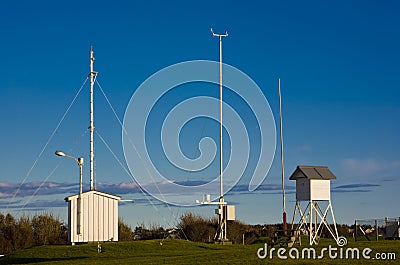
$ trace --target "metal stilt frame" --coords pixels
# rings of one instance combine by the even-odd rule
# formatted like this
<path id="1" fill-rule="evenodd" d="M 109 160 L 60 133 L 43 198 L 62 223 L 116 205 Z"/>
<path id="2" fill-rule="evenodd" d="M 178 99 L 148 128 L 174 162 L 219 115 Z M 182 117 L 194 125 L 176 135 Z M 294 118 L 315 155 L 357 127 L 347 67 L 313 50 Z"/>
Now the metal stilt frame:
<path id="1" fill-rule="evenodd" d="M 332 205 L 330 200 L 325 201 L 327 205 L 325 209 L 321 208 L 320 204 L 322 201 L 310 200 L 304 210 L 303 212 L 301 208 L 300 201 L 297 201 L 294 211 L 292 222 L 292 230 L 297 231 L 303 231 L 307 233 L 308 237 L 309 245 L 318 245 L 320 236 L 324 227 L 328 230 L 336 242 L 339 237 L 333 210 Z M 299 213 L 299 221 L 296 228 L 294 228 L 295 225 L 296 213 Z M 328 221 L 329 213 L 330 213 L 333 226 L 333 230 Z"/>

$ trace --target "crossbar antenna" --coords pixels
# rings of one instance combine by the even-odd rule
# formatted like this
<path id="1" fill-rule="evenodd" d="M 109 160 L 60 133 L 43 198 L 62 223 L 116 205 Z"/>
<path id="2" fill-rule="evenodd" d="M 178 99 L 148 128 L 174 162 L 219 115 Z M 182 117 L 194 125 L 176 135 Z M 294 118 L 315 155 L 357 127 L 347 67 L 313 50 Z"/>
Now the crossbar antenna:
<path id="1" fill-rule="evenodd" d="M 226 202 L 224 202 L 223 193 L 223 141 L 222 137 L 223 131 L 223 116 L 222 112 L 223 100 L 223 84 L 222 61 L 222 38 L 228 36 L 228 32 L 226 30 L 224 34 L 218 34 L 214 33 L 213 29 L 211 27 L 211 32 L 213 37 L 219 37 L 219 72 L 220 94 L 219 106 L 220 118 L 220 175 L 220 193 L 218 213 L 219 219 L 219 226 L 218 241 L 227 241 L 226 225 L 227 227 L 226 209 L 225 211 L 226 206 Z"/>
<path id="2" fill-rule="evenodd" d="M 222 108 L 223 104 L 223 89 L 222 66 L 222 38 L 228 36 L 227 30 L 224 34 L 215 34 L 211 27 L 211 32 L 213 37 L 218 37 L 220 46 L 219 52 L 220 52 L 219 68 L 220 78 L 219 77 L 220 91 L 219 109 L 220 115 L 220 170 L 219 174 L 220 178 L 220 195 L 219 200 L 215 202 L 211 200 L 210 194 L 205 194 L 202 202 L 196 199 L 196 203 L 207 205 L 218 205 L 218 209 L 215 210 L 215 212 L 218 216 L 218 228 L 214 240 L 215 240 L 222 244 L 228 244 L 230 243 L 227 238 L 227 221 L 235 220 L 235 205 L 227 205 L 227 201 L 224 201 L 223 194 L 224 196 L 223 187 L 223 143 L 222 139 L 223 127 Z"/>
<path id="3" fill-rule="evenodd" d="M 196 200 L 196 203 L 210 205 L 218 205 L 218 209 L 215 210 L 215 212 L 218 216 L 218 228 L 214 240 L 219 241 L 220 244 L 228 244 L 232 243 L 227 239 L 227 221 L 231 221 L 235 220 L 235 205 L 229 205 L 224 199 L 223 172 L 222 147 L 222 87 L 222 37 L 228 37 L 228 33 L 226 30 L 224 34 L 215 34 L 211 27 L 211 32 L 213 37 L 219 37 L 219 120 L 220 118 L 219 125 L 219 181 L 220 188 L 219 193 L 219 200 L 215 202 L 211 200 L 210 194 L 206 194 L 203 197 L 203 201 Z"/>

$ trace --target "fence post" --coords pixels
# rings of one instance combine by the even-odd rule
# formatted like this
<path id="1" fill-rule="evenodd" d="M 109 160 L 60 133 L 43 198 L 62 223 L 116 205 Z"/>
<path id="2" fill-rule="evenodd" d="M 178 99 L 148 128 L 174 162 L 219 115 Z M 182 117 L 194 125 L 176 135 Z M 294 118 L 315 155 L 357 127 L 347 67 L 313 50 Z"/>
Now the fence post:
<path id="1" fill-rule="evenodd" d="M 396 233 L 397 237 L 400 237 L 400 217 L 398 218 L 397 219 L 397 224 Z"/>
<path id="2" fill-rule="evenodd" d="M 354 227 L 354 236 L 356 242 L 357 240 L 357 234 L 358 226 L 358 222 L 359 221 L 355 220 Z"/>
<path id="3" fill-rule="evenodd" d="M 375 219 L 375 225 L 376 237 L 376 241 L 380 240 L 379 239 L 379 228 L 378 221 L 379 220 Z"/>

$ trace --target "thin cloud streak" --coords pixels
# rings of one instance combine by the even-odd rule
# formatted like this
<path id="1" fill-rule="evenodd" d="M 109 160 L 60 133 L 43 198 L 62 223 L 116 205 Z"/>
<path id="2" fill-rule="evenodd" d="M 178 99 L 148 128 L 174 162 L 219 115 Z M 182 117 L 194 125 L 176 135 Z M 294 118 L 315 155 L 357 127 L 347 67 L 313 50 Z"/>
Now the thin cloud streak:
<path id="1" fill-rule="evenodd" d="M 382 185 L 376 184 L 369 184 L 359 183 L 357 184 L 353 184 L 341 185 L 334 188 L 335 189 L 350 189 L 359 188 L 374 187 L 378 187 Z"/>
<path id="2" fill-rule="evenodd" d="M 21 185 L 20 191 L 15 197 L 15 201 L 7 201 L 7 199 L 12 198 L 15 192 L 21 184 L 17 183 L 1 182 L 0 183 L 0 208 L 4 208 L 17 209 L 21 208 L 33 210 L 41 210 L 49 208 L 65 207 L 64 197 L 78 192 L 76 183 L 64 183 L 52 182 L 44 183 L 33 199 L 25 204 L 22 198 L 32 195 L 42 183 L 38 182 L 31 182 Z M 118 184 L 102 183 L 98 183 L 95 187 L 99 190 L 109 193 L 121 195 L 131 194 L 133 195 L 138 194 L 148 196 L 148 198 L 138 198 L 134 200 L 136 204 L 144 204 L 167 207 L 166 203 L 158 201 L 149 195 L 144 195 L 141 188 L 137 183 L 131 182 L 123 182 Z M 373 188 L 380 187 L 380 184 L 362 183 L 354 183 L 332 187 L 332 193 L 348 193 L 350 192 L 359 193 L 372 192 Z M 281 184 L 265 184 L 258 187 L 255 192 L 268 195 L 275 194 L 281 194 Z M 248 185 L 242 185 L 240 184 L 233 187 L 228 194 L 244 194 L 248 193 Z M 286 194 L 295 194 L 295 186 L 285 186 Z M 58 195 L 61 199 L 46 200 L 41 197 L 50 195 Z M 199 185 L 198 181 L 194 181 L 193 183 L 185 182 L 186 185 Z M 121 206 L 131 204 L 129 203 L 121 202 Z M 158 183 L 159 187 L 164 183 Z M 153 185 L 151 182 L 146 185 Z M 168 207 L 174 207 L 172 204 Z M 86 191 L 89 187 L 85 187 Z M 174 194 L 173 190 L 170 194 Z"/>
<path id="3" fill-rule="evenodd" d="M 397 176 L 400 169 L 400 161 L 396 160 L 392 161 L 388 161 L 371 158 L 364 159 L 352 158 L 346 158 L 340 163 L 345 173 L 351 177 L 355 177 L 359 178 L 359 177 L 371 179 L 371 178 L 383 180 L 382 179 L 392 178 L 395 176 Z"/>

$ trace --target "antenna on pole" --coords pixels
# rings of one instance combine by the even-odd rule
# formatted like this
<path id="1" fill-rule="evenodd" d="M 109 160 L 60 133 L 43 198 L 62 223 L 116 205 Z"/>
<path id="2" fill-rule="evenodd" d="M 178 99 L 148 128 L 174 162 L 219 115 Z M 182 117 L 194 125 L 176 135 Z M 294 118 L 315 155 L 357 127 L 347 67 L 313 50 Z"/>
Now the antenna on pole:
<path id="1" fill-rule="evenodd" d="M 220 55 L 219 68 L 220 98 L 219 110 L 220 112 L 220 173 L 220 194 L 218 214 L 219 216 L 219 227 L 218 240 L 223 241 L 227 241 L 227 235 L 226 231 L 227 221 L 226 204 L 223 197 L 223 142 L 222 138 L 223 128 L 223 118 L 222 113 L 223 99 L 222 64 L 222 38 L 228 36 L 227 30 L 224 34 L 218 34 L 214 33 L 213 29 L 211 27 L 211 32 L 213 37 L 219 37 L 219 51 Z"/>
<path id="2" fill-rule="evenodd" d="M 223 146 L 222 137 L 223 127 L 222 120 L 223 122 L 222 115 L 223 84 L 222 81 L 222 38 L 228 36 L 227 30 L 224 34 L 215 34 L 211 27 L 211 32 L 213 37 L 218 37 L 220 46 L 220 60 L 219 64 L 220 82 L 220 102 L 219 106 L 220 114 L 220 173 L 220 194 L 219 201 L 215 202 L 210 200 L 210 194 L 206 194 L 202 202 L 196 199 L 196 203 L 202 204 L 213 205 L 218 205 L 218 209 L 215 209 L 215 212 L 218 216 L 218 228 L 214 240 L 218 240 L 220 244 L 232 244 L 227 239 L 227 221 L 235 220 L 235 205 L 227 205 L 227 201 L 224 201 L 223 194 Z"/>
<path id="3" fill-rule="evenodd" d="M 281 172 L 282 186 L 283 206 L 283 230 L 285 236 L 287 232 L 286 207 L 286 200 L 285 196 L 284 179 L 284 157 L 283 138 L 283 133 L 282 114 L 282 103 L 281 96 L 280 77 L 278 80 L 278 95 L 279 99 L 280 117 L 280 139 L 281 159 Z"/>
<path id="4" fill-rule="evenodd" d="M 89 128 L 90 132 L 90 190 L 94 190 L 94 185 L 93 181 L 94 177 L 94 128 L 95 130 L 94 123 L 94 104 L 93 89 L 95 81 L 96 78 L 98 73 L 94 71 L 94 61 L 95 61 L 93 49 L 91 44 L 90 49 L 90 71 L 89 75 L 90 79 L 90 124 Z"/>
<path id="5" fill-rule="evenodd" d="M 220 97 L 220 102 L 219 106 L 220 112 L 220 199 L 224 200 L 223 199 L 223 158 L 222 145 L 223 119 L 222 113 L 223 93 L 223 88 L 222 75 L 223 77 L 222 70 L 222 39 L 223 37 L 227 37 L 228 35 L 227 31 L 223 34 L 218 34 L 214 33 L 213 29 L 211 28 L 212 35 L 213 37 L 217 37 L 219 38 L 220 50 L 219 48 L 220 56 L 219 65 L 219 69 Z"/>

